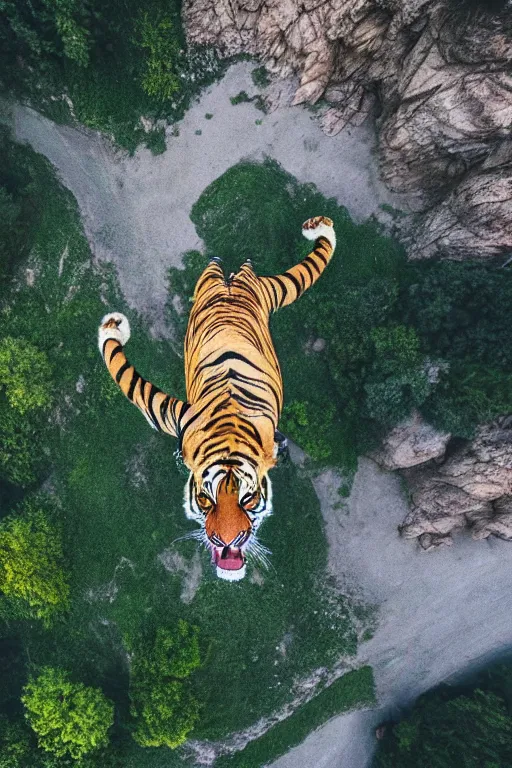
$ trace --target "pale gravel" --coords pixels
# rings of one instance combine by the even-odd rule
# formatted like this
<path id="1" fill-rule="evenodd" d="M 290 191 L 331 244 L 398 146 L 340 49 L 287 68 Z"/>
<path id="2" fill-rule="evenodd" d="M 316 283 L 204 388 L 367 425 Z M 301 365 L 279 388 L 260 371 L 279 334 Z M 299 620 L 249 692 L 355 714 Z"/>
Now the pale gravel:
<path id="1" fill-rule="evenodd" d="M 241 159 L 261 160 L 265 156 L 272 157 L 302 182 L 314 182 L 324 195 L 336 197 L 358 221 L 379 210 L 379 204 L 395 202 L 378 179 L 374 157 L 375 137 L 370 125 L 348 130 L 333 139 L 323 135 L 313 115 L 303 108 L 286 106 L 293 96 L 294 82 L 279 84 L 281 106 L 266 116 L 251 103 L 231 104 L 229 99 L 244 90 L 251 95 L 258 93 L 250 76 L 255 64 L 241 62 L 230 68 L 223 79 L 206 90 L 178 125 L 180 136 L 172 136 L 173 128 L 167 128 L 167 152 L 156 157 L 143 147 L 131 158 L 124 152 L 115 152 L 110 142 L 98 133 L 55 124 L 25 106 L 16 105 L 13 109 L 14 132 L 17 139 L 26 142 L 50 159 L 58 171 L 62 181 L 74 194 L 79 204 L 87 237 L 96 256 L 117 265 L 121 289 L 129 304 L 148 318 L 156 334 L 165 335 L 164 308 L 167 295 L 167 271 L 170 266 L 179 266 L 184 251 L 203 248 L 189 216 L 192 206 L 208 185 Z M 209 121 L 204 117 L 207 112 L 214 115 Z"/>
<path id="2" fill-rule="evenodd" d="M 380 722 L 399 717 L 418 695 L 445 680 L 450 681 L 507 653 L 512 645 L 512 548 L 509 543 L 495 539 L 474 541 L 466 534 L 456 536 L 454 547 L 425 553 L 413 542 L 399 537 L 397 527 L 406 515 L 408 507 L 396 474 L 382 470 L 370 459 L 361 459 L 351 494 L 345 507 L 338 508 L 340 498 L 337 491 L 342 479 L 330 470 L 313 481 L 321 503 L 329 544 L 329 565 L 342 584 L 378 608 L 378 626 L 373 638 L 360 646 L 358 656 L 361 664 L 370 664 L 374 669 L 379 705 L 372 711 L 360 711 L 337 717 L 310 735 L 302 744 L 274 763 L 272 768 L 368 768 L 376 745 L 374 730 Z"/>
<path id="3" fill-rule="evenodd" d="M 231 105 L 228 99 L 241 91 L 256 92 L 249 75 L 253 65 L 241 62 L 230 69 L 224 79 L 207 90 L 179 124 L 180 137 L 168 137 L 168 150 L 157 158 L 144 148 L 130 159 L 97 133 L 56 125 L 26 107 L 14 106 L 12 117 L 15 135 L 48 157 L 78 201 L 87 235 L 95 256 L 116 265 L 122 290 L 129 304 L 147 319 L 156 335 L 168 333 L 164 318 L 167 269 L 180 264 L 183 251 L 203 247 L 188 216 L 192 205 L 213 180 L 242 158 L 273 157 L 302 182 L 314 182 L 323 194 L 336 197 L 359 221 L 378 211 L 380 203 L 396 203 L 379 182 L 374 154 L 374 137 L 370 125 L 344 132 L 333 138 L 325 137 L 307 110 L 282 106 L 266 117 L 249 104 Z M 366 768 L 375 746 L 375 724 L 396 714 L 421 692 L 464 669 L 484 663 L 512 645 L 512 546 L 494 539 L 477 542 L 459 536 L 454 547 L 430 553 L 420 552 L 413 543 L 400 539 L 396 529 L 408 510 L 397 477 L 362 459 L 347 506 L 339 510 L 337 488 L 342 480 L 329 471 L 314 481 L 324 515 L 330 547 L 330 567 L 344 585 L 378 607 L 379 624 L 373 639 L 360 647 L 359 660 L 374 667 L 379 701 L 378 708 L 335 718 L 274 764 L 275 768 Z M 215 116 L 206 121 L 206 112 Z"/>

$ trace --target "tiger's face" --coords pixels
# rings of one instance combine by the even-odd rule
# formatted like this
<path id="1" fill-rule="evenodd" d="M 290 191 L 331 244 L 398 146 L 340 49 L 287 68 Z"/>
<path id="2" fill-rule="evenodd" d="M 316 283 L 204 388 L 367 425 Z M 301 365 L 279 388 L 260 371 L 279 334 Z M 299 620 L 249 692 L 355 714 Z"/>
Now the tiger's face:
<path id="1" fill-rule="evenodd" d="M 271 513 L 271 483 L 266 476 L 259 485 L 253 475 L 244 468 L 236 468 L 228 466 L 214 465 L 205 472 L 200 487 L 191 473 L 185 492 L 185 511 L 188 518 L 193 519 L 200 524 L 201 530 L 192 534 L 191 538 L 199 539 L 210 550 L 218 578 L 230 581 L 239 581 L 246 575 L 246 564 L 248 556 L 267 566 L 266 556 L 270 552 L 257 541 L 256 533 L 264 518 Z"/>

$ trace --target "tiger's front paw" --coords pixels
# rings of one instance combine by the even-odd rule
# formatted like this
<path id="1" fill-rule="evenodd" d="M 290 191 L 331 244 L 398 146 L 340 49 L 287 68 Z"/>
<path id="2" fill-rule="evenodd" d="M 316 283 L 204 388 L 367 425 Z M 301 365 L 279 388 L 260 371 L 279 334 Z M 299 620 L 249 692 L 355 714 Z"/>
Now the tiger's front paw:
<path id="1" fill-rule="evenodd" d="M 336 243 L 336 239 L 333 226 L 333 222 L 330 218 L 321 216 L 309 218 L 302 226 L 302 233 L 304 237 L 310 240 L 315 240 L 320 237 L 325 237 L 331 244 L 334 250 Z"/>
<path id="2" fill-rule="evenodd" d="M 103 348 L 104 344 L 107 339 L 114 339 L 118 341 L 124 346 L 128 341 L 130 337 L 130 329 L 129 322 L 125 315 L 117 312 L 106 314 L 102 319 L 98 331 L 98 345 L 101 353 L 103 354 Z"/>

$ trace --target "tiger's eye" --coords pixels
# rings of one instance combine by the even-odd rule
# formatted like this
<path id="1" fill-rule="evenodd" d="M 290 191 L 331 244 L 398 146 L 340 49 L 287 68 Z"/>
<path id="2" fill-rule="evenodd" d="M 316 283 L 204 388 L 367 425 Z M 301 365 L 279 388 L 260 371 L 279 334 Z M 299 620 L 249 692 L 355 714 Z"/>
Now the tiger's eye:
<path id="1" fill-rule="evenodd" d="M 206 510 L 210 509 L 213 505 L 212 501 L 204 493 L 200 493 L 197 497 L 197 501 L 202 510 Z"/>
<path id="2" fill-rule="evenodd" d="M 251 496 L 244 504 L 244 508 L 246 509 L 251 510 L 258 506 L 261 496 L 259 492 L 257 492 Z"/>

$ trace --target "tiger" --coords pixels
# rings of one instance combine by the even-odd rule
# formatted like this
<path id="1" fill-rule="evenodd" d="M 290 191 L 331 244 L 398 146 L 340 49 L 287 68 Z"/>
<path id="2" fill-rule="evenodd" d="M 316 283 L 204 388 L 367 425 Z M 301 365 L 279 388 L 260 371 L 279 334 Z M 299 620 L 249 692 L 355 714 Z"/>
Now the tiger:
<path id="1" fill-rule="evenodd" d="M 129 321 L 122 313 L 113 312 L 104 316 L 99 327 L 98 344 L 109 373 L 127 398 L 141 410 L 151 427 L 178 439 L 178 452 L 189 472 L 184 494 L 185 517 L 200 524 L 190 535 L 208 547 L 217 576 L 227 581 L 238 581 L 245 578 L 248 558 L 267 562 L 268 549 L 257 540 L 257 533 L 262 521 L 272 513 L 272 488 L 268 473 L 276 463 L 279 446 L 278 424 L 283 405 L 283 380 L 269 329 L 270 316 L 280 308 L 290 305 L 315 283 L 332 258 L 336 245 L 333 221 L 327 217 L 317 216 L 307 220 L 302 227 L 303 237 L 315 241 L 313 249 L 303 260 L 280 275 L 257 277 L 250 260 L 244 262 L 237 273 L 225 278 L 220 258 L 212 257 L 196 283 L 184 344 L 184 360 L 187 400 L 183 401 L 166 393 L 142 377 L 127 359 L 124 348 L 130 337 Z"/>

